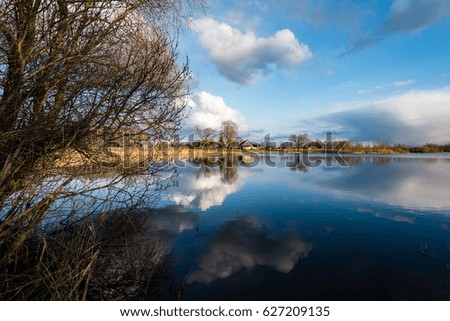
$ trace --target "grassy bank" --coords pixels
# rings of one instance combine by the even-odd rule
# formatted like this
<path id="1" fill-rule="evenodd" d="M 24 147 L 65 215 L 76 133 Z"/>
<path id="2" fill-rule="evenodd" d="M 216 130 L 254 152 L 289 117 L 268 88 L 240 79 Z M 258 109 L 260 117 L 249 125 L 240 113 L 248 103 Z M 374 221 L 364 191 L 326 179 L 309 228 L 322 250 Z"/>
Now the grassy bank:
<path id="1" fill-rule="evenodd" d="M 373 148 L 351 149 L 329 150 L 309 148 L 311 149 L 297 149 L 293 148 L 285 149 L 274 148 L 270 149 L 259 148 L 247 149 L 228 149 L 206 148 L 191 148 L 183 147 L 179 148 L 173 147 L 162 148 L 138 147 L 108 147 L 96 155 L 95 159 L 88 159 L 81 154 L 75 151 L 68 152 L 57 161 L 57 167 L 77 167 L 94 164 L 108 166 L 130 166 L 142 163 L 143 164 L 153 161 L 160 162 L 170 162 L 195 158 L 200 158 L 216 156 L 233 155 L 276 154 L 302 154 L 306 153 L 313 154 L 328 154 L 373 155 L 388 155 L 418 153 L 425 153 L 424 151 L 416 152 L 412 152 L 408 150 L 399 148 Z M 436 151 L 429 151 L 434 153 Z"/>

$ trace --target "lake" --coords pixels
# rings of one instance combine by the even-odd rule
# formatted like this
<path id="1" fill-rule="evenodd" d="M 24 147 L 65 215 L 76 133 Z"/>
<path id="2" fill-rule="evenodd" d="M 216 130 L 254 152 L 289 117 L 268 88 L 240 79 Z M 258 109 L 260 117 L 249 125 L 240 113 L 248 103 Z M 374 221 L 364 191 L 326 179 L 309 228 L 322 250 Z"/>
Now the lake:
<path id="1" fill-rule="evenodd" d="M 165 236 L 161 239 L 172 252 L 174 259 L 174 277 L 184 281 L 184 300 L 450 300 L 450 154 L 378 156 L 344 156 L 335 159 L 314 155 L 307 159 L 296 155 L 272 156 L 264 155 L 213 157 L 178 163 L 179 176 L 177 185 L 164 191 L 156 210 L 155 227 Z"/>

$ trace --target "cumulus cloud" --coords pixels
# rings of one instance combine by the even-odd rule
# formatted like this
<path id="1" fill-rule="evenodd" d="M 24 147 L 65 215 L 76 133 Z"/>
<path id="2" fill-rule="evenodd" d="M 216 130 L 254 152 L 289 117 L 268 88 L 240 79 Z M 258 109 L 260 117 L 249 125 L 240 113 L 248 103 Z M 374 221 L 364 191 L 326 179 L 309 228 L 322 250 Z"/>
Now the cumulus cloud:
<path id="1" fill-rule="evenodd" d="M 209 244 L 208 251 L 199 260 L 198 268 L 188 275 L 187 282 L 198 282 L 207 284 L 217 279 L 224 279 L 244 268 L 250 270 L 258 265 L 271 267 L 280 272 L 288 273 L 292 270 L 299 259 L 307 257 L 312 248 L 311 244 L 301 241 L 298 235 L 293 233 L 284 233 L 276 234 L 275 237 L 268 235 L 275 233 L 264 228 L 257 218 L 241 216 L 235 220 L 227 223 L 221 227 Z"/>
<path id="2" fill-rule="evenodd" d="M 306 44 L 300 43 L 294 34 L 290 30 L 286 29 L 278 31 L 271 37 L 258 37 L 251 31 L 243 32 L 225 23 L 220 23 L 210 18 L 203 18 L 193 22 L 194 27 L 200 34 L 200 42 L 202 46 L 208 49 L 210 58 L 217 68 L 219 72 L 232 81 L 242 85 L 247 85 L 252 84 L 260 80 L 261 76 L 270 72 L 273 68 L 290 69 L 298 67 L 301 63 L 312 57 L 312 53 Z"/>
<path id="3" fill-rule="evenodd" d="M 194 95 L 189 99 L 188 104 L 192 111 L 188 121 L 190 125 L 195 126 L 197 125 L 203 128 L 210 127 L 215 129 L 219 129 L 223 121 L 231 120 L 238 125 L 239 130 L 244 131 L 248 130 L 249 128 L 243 115 L 237 110 L 227 105 L 222 97 L 213 95 L 207 92 L 203 91 Z"/>
<path id="4" fill-rule="evenodd" d="M 403 143 L 415 145 L 429 143 L 449 143 L 450 131 L 450 87 L 437 90 L 425 91 L 415 91 L 391 97 L 381 101 L 368 103 L 349 109 L 328 112 L 314 119 L 313 123 L 324 123 L 327 129 L 337 132 L 340 136 L 359 141 L 386 141 L 392 143 Z"/>

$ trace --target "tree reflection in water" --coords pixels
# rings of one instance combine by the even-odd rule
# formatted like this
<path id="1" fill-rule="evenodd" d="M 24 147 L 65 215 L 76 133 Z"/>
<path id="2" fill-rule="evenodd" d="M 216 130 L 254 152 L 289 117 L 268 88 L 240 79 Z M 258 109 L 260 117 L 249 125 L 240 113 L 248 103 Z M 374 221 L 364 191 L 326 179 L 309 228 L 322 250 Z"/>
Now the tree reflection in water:
<path id="1" fill-rule="evenodd" d="M 155 214 L 152 209 L 162 190 L 173 184 L 177 173 L 175 169 L 168 164 L 152 164 L 154 165 L 133 175 L 124 175 L 120 172 L 103 172 L 90 175 L 80 175 L 67 186 L 68 193 L 61 192 L 59 196 L 45 213 L 46 217 L 21 241 L 22 245 L 13 253 L 7 250 L 16 240 L 12 237 L 0 244 L 1 264 L 0 298 L 4 300 L 117 300 L 160 299 L 177 299 L 181 294 L 181 284 L 171 278 L 171 254 L 159 236 L 160 232 L 156 227 Z M 42 188 L 50 188 L 64 178 L 65 172 L 50 178 Z"/>

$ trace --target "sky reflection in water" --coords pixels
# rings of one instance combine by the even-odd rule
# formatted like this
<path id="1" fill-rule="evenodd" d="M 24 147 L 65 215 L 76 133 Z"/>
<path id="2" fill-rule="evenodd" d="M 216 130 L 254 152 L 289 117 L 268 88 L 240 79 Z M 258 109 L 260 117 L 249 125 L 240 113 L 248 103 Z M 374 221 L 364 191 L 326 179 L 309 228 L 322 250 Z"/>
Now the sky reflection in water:
<path id="1" fill-rule="evenodd" d="M 277 166 L 269 168 L 267 157 L 255 160 L 232 157 L 225 159 L 211 159 L 180 169 L 179 185 L 164 192 L 157 218 L 157 227 L 170 232 L 170 244 L 175 255 L 177 276 L 185 281 L 185 299 L 214 300 L 234 300 L 375 299 L 450 299 L 450 159 L 440 156 L 439 158 L 407 157 L 345 157 L 348 166 L 339 166 L 335 161 L 332 166 L 306 167 L 300 158 L 294 156 L 272 157 Z M 161 215 L 174 211 L 178 214 Z"/>

